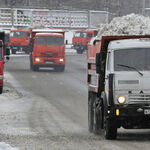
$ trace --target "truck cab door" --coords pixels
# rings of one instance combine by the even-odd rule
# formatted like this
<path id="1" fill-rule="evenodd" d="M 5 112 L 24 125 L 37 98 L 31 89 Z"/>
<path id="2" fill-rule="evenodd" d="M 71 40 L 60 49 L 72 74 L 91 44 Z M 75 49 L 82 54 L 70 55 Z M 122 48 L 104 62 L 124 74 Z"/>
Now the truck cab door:
<path id="1" fill-rule="evenodd" d="M 109 52 L 108 51 L 106 59 L 106 63 L 105 66 L 106 64 L 105 68 L 106 66 L 105 73 L 105 94 L 106 92 L 107 99 L 108 101 L 109 87 L 109 76 L 111 72 L 111 53 Z M 109 104 L 109 103 L 108 102 L 108 104 Z"/>

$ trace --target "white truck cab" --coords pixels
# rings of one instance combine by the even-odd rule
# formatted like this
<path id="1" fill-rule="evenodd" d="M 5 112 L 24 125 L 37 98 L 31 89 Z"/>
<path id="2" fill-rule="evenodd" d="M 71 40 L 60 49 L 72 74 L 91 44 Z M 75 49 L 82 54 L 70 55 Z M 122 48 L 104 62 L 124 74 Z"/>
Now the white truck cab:
<path id="1" fill-rule="evenodd" d="M 150 51 L 150 39 L 127 39 L 123 40 L 118 40 L 110 42 L 108 46 L 108 52 L 106 62 L 105 86 L 105 91 L 109 90 L 108 85 L 108 78 L 109 74 L 113 74 L 114 77 L 113 82 L 113 86 L 114 104 L 120 105 L 141 104 L 150 104 Z M 147 109 L 144 113 L 148 113 Z M 107 96 L 108 98 L 108 93 Z M 149 112 L 150 114 L 150 109 Z"/>

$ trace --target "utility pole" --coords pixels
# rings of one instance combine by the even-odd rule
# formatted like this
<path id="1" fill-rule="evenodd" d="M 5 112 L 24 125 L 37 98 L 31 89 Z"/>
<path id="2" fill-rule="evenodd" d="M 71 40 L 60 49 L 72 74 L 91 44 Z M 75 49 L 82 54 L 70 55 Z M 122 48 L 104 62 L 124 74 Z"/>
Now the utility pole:
<path id="1" fill-rule="evenodd" d="M 142 3 L 142 14 L 144 17 L 145 13 L 145 0 L 143 0 Z"/>
<path id="2" fill-rule="evenodd" d="M 120 0 L 118 0 L 118 16 L 120 16 Z"/>
<path id="3" fill-rule="evenodd" d="M 14 1 L 16 0 L 11 0 L 11 4 L 10 2 L 11 6 L 11 15 L 12 25 L 12 29 L 14 26 L 14 11 L 13 7 L 14 7 L 16 2 Z"/>

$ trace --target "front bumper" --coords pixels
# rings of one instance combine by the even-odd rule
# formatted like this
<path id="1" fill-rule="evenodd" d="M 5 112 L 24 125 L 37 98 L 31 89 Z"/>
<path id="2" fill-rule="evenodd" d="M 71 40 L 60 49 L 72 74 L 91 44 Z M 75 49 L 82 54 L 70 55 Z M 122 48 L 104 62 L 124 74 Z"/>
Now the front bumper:
<path id="1" fill-rule="evenodd" d="M 44 66 L 43 67 L 53 66 L 57 66 L 58 64 L 58 66 L 65 65 L 65 58 L 59 58 L 61 57 L 57 58 L 48 58 L 38 57 L 34 57 L 33 60 L 33 65 L 42 66 L 40 67 Z M 40 61 L 36 61 L 36 58 L 40 59 L 38 60 Z"/>
<path id="2" fill-rule="evenodd" d="M 116 105 L 115 106 L 108 108 L 107 112 L 106 113 L 106 118 L 114 121 L 117 126 L 119 127 L 123 126 L 123 127 L 128 129 L 139 128 L 143 129 L 144 128 L 150 128 L 150 105 L 128 105 L 124 106 Z"/>

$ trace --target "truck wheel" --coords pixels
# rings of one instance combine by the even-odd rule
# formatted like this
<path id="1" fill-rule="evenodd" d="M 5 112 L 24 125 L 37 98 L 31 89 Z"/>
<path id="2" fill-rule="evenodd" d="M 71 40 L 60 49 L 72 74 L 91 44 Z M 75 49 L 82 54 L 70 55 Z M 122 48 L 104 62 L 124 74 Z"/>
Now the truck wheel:
<path id="1" fill-rule="evenodd" d="M 116 139 L 117 135 L 117 127 L 115 127 L 114 122 L 111 120 L 106 119 L 105 124 L 105 138 L 108 139 L 113 140 L 111 139 Z"/>
<path id="2" fill-rule="evenodd" d="M 39 69 L 39 67 L 37 66 L 33 66 L 33 71 L 38 71 Z"/>
<path id="3" fill-rule="evenodd" d="M 27 50 L 26 49 L 25 54 L 29 54 L 29 50 Z"/>
<path id="4" fill-rule="evenodd" d="M 33 65 L 32 60 L 30 55 L 30 70 L 33 71 Z"/>
<path id="5" fill-rule="evenodd" d="M 93 130 L 95 134 L 100 134 L 102 132 L 103 124 L 103 119 L 102 115 L 103 117 L 102 106 L 99 105 L 101 104 L 93 104 L 95 105 L 94 108 L 94 119 Z"/>
<path id="6" fill-rule="evenodd" d="M 96 93 L 92 92 L 89 92 L 88 95 L 88 124 L 89 132 L 93 132 L 94 120 L 94 100 L 95 102 L 94 95 Z"/>
<path id="7" fill-rule="evenodd" d="M 0 94 L 2 94 L 3 90 L 3 86 L 0 86 Z"/>
<path id="8" fill-rule="evenodd" d="M 79 54 L 83 54 L 83 50 L 81 49 L 77 49 L 77 53 Z"/>
<path id="9" fill-rule="evenodd" d="M 16 54 L 16 50 L 12 49 L 12 54 Z"/>
<path id="10" fill-rule="evenodd" d="M 65 68 L 65 66 L 55 66 L 55 71 L 60 72 L 64 72 Z"/>
<path id="11" fill-rule="evenodd" d="M 30 70 L 33 71 L 33 67 L 31 63 L 30 64 Z"/>

